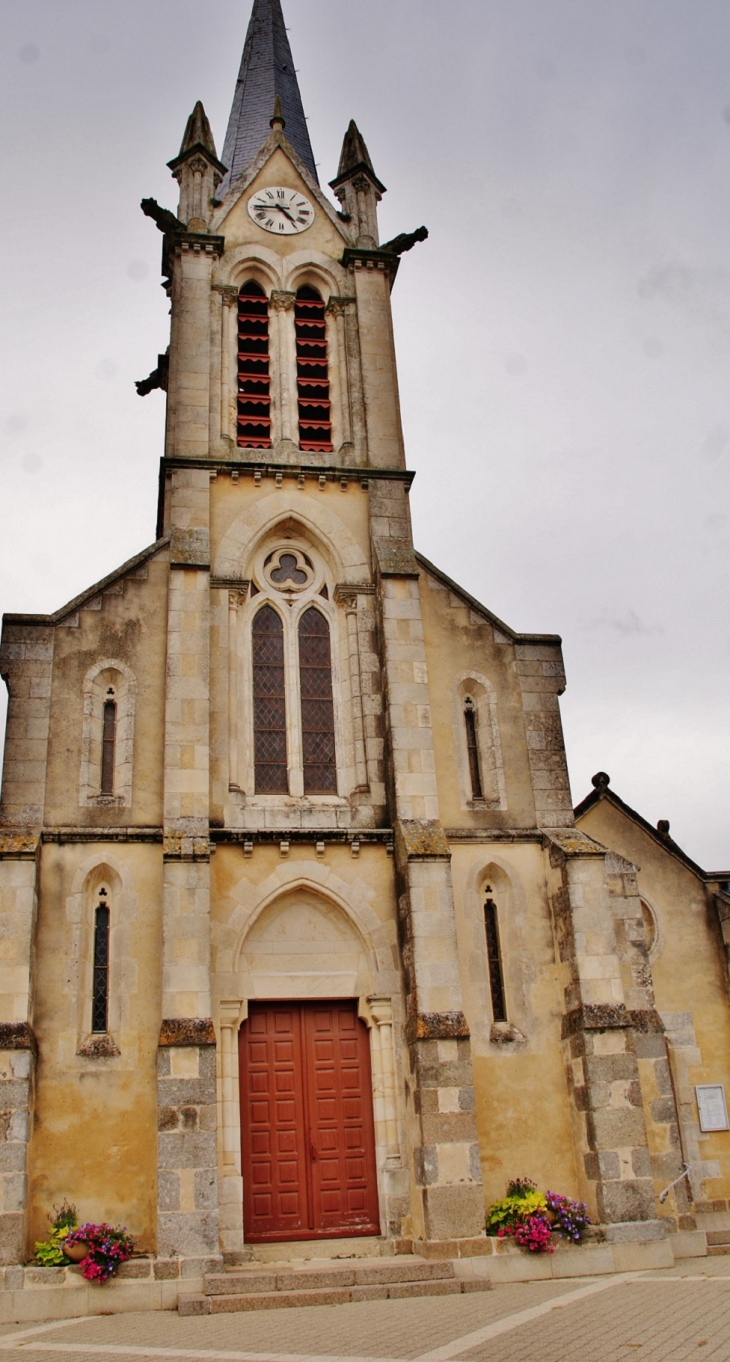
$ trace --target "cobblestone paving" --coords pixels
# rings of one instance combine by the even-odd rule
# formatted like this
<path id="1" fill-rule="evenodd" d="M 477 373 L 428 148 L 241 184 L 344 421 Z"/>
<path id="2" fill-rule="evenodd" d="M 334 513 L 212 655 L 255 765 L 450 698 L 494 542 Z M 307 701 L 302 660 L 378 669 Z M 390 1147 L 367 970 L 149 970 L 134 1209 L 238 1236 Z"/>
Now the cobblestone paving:
<path id="1" fill-rule="evenodd" d="M 326 1358 L 330 1362 L 368 1362 L 389 1359 L 399 1362 L 621 1362 L 631 1358 L 652 1362 L 730 1362 L 730 1261 L 697 1259 L 665 1272 L 614 1278 L 588 1278 L 498 1286 L 489 1293 L 466 1296 L 366 1302 L 342 1306 L 276 1310 L 250 1314 L 182 1319 L 172 1312 L 107 1316 L 42 1326 L 9 1325 L 0 1327 L 0 1361 L 21 1356 L 28 1362 L 158 1362 L 299 1362 Z"/>

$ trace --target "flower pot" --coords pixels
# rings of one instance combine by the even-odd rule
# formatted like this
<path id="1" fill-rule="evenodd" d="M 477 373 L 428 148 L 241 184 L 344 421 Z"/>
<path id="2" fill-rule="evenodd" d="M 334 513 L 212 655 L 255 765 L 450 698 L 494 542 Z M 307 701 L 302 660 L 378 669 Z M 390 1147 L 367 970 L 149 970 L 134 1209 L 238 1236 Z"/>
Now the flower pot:
<path id="1" fill-rule="evenodd" d="M 556 1212 L 550 1209 L 546 1209 L 543 1213 L 546 1219 L 551 1226 L 554 1226 L 557 1222 L 558 1216 Z"/>
<path id="2" fill-rule="evenodd" d="M 83 1242 L 71 1243 L 73 1244 L 64 1245 L 63 1250 L 65 1257 L 74 1263 L 80 1263 L 88 1254 L 89 1249 L 87 1243 Z"/>

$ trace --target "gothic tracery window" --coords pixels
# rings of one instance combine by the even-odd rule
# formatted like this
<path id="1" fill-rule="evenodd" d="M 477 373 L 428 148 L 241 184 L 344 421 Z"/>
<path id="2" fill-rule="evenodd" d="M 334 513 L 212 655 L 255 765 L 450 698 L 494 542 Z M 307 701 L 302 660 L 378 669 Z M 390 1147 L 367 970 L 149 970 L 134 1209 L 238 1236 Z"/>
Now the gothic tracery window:
<path id="1" fill-rule="evenodd" d="M 287 736 L 283 625 L 279 614 L 269 605 L 264 605 L 255 616 L 252 628 L 255 786 L 258 793 L 288 793 Z"/>
<path id="2" fill-rule="evenodd" d="M 300 618 L 298 630 L 304 788 L 304 794 L 336 793 L 337 787 L 330 634 L 329 625 L 323 614 L 311 605 Z"/>
<path id="3" fill-rule="evenodd" d="M 241 287 L 238 302 L 238 353 L 237 444 L 241 447 L 258 449 L 271 447 L 271 416 L 269 338 L 269 304 L 264 290 L 253 280 Z"/>
<path id="4" fill-rule="evenodd" d="M 303 286 L 297 292 L 295 304 L 295 322 L 300 449 L 310 451 L 329 451 L 333 449 L 325 309 L 325 304 L 317 291 L 310 286 Z"/>

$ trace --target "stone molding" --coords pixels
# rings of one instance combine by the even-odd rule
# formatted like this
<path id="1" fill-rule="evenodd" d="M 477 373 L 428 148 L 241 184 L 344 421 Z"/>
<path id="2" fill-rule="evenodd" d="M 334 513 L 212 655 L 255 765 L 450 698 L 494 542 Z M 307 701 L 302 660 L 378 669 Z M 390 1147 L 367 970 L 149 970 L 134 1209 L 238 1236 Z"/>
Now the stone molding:
<path id="1" fill-rule="evenodd" d="M 562 1020 L 562 1039 L 567 1039 L 581 1031 L 594 1030 L 608 1030 L 632 1028 L 644 1034 L 653 1033 L 663 1033 L 665 1028 L 658 1013 L 653 1010 L 629 1010 L 622 1004 L 584 1004 L 567 1013 Z"/>
<path id="2" fill-rule="evenodd" d="M 0 1051 L 17 1050 L 30 1050 L 35 1056 L 37 1053 L 37 1041 L 31 1025 L 27 1022 L 0 1022 Z"/>
<path id="3" fill-rule="evenodd" d="M 451 849 L 441 824 L 433 820 L 423 819 L 400 819 L 397 824 L 396 834 L 402 846 L 403 851 L 408 860 L 451 860 Z"/>
<path id="4" fill-rule="evenodd" d="M 426 1040 L 469 1039 L 470 1031 L 464 1013 L 459 1011 L 440 1013 L 429 1013 L 419 1012 L 408 1018 L 405 1028 L 405 1038 L 409 1045 Z"/>
<path id="5" fill-rule="evenodd" d="M 0 859 L 15 860 L 35 860 L 41 840 L 41 836 L 23 831 L 8 830 L 0 833 Z"/>
<path id="6" fill-rule="evenodd" d="M 412 546 L 406 542 L 396 542 L 375 538 L 373 543 L 379 575 L 383 577 L 396 576 L 419 577 L 420 573 L 417 565 Z"/>
<path id="7" fill-rule="evenodd" d="M 163 1019 L 158 1044 L 160 1048 L 200 1046 L 216 1046 L 216 1038 L 212 1018 L 174 1018 L 172 1019 Z"/>

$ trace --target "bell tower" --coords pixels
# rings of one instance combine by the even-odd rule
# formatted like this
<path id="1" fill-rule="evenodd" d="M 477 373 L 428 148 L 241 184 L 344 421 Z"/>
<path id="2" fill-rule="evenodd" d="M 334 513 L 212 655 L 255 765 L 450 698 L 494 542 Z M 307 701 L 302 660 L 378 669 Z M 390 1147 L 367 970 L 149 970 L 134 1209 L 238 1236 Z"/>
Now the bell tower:
<path id="1" fill-rule="evenodd" d="M 376 1007 L 361 997 L 359 1014 L 390 1018 L 394 1090 L 410 1094 L 380 1169 L 381 1222 L 387 1233 L 427 1240 L 465 1239 L 483 1233 L 483 1204 L 469 1040 L 462 1002 L 448 841 L 441 826 L 431 730 L 429 684 L 408 501 L 413 474 L 405 467 L 390 300 L 402 254 L 428 235 L 424 227 L 381 245 L 376 208 L 385 190 L 355 122 L 346 131 L 331 203 L 320 187 L 279 0 L 255 0 L 220 162 L 203 106 L 196 104 L 171 170 L 181 189 L 177 215 L 144 201 L 164 236 L 163 263 L 172 305 L 165 456 L 162 460 L 159 535 L 169 536 L 171 554 L 165 735 L 164 1016 L 160 1046 L 160 1104 L 169 1108 L 175 1073 L 206 1074 L 221 1015 L 220 992 L 215 936 L 221 912 L 210 857 L 244 879 L 275 844 L 281 857 L 327 861 L 344 842 L 356 854 L 367 843 L 369 877 L 386 882 L 392 900 L 395 961 L 388 998 Z M 160 1207 L 160 1251 L 214 1253 L 215 1215 L 194 1200 L 185 1212 Z M 221 1243 L 229 1254 L 242 1251 L 240 1141 L 224 1130 L 223 1186 L 218 1199 Z M 316 705 L 309 703 L 305 648 L 316 650 L 304 620 L 332 640 L 331 674 Z M 193 1186 L 215 1175 L 214 1147 L 198 1142 Z"/>

